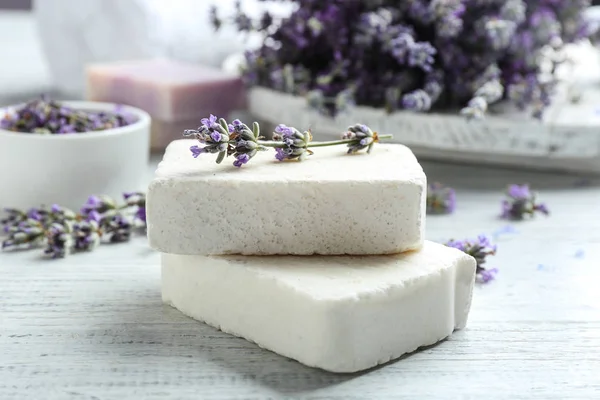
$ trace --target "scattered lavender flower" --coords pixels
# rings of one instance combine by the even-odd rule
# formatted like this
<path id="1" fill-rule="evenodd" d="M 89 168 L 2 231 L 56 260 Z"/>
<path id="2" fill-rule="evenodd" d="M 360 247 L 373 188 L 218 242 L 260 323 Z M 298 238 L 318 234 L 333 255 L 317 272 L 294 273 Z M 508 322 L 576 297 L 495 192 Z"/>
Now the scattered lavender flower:
<path id="1" fill-rule="evenodd" d="M 103 233 L 109 238 L 110 242 L 114 243 L 125 242 L 129 240 L 131 236 L 133 226 L 131 221 L 128 217 L 121 214 L 116 214 L 106 219 L 103 224 Z"/>
<path id="2" fill-rule="evenodd" d="M 43 207 L 30 209 L 27 212 L 13 208 L 5 210 L 7 216 L 0 221 L 7 236 L 2 243 L 3 250 L 45 246 L 44 253 L 52 258 L 61 258 L 67 256 L 73 251 L 90 251 L 94 249 L 101 243 L 101 239 L 105 237 L 111 242 L 123 242 L 129 240 L 136 227 L 146 227 L 145 194 L 140 192 L 130 192 L 123 195 L 126 204 L 118 205 L 112 198 L 105 196 L 90 196 L 79 214 L 58 205 L 54 205 L 49 208 Z"/>
<path id="3" fill-rule="evenodd" d="M 117 208 L 116 204 L 114 200 L 107 196 L 101 195 L 91 195 L 81 209 L 80 212 L 86 218 L 90 213 L 94 212 L 102 214 L 110 210 L 113 210 Z"/>
<path id="4" fill-rule="evenodd" d="M 10 108 L 0 119 L 0 129 L 24 133 L 53 134 L 70 134 L 104 130 L 126 126 L 136 122 L 136 117 L 127 112 L 122 106 L 118 105 L 112 113 L 102 111 L 96 112 L 85 110 L 78 110 L 68 107 L 57 101 L 47 100 L 43 95 L 42 98 L 28 102 L 24 105 Z"/>
<path id="5" fill-rule="evenodd" d="M 77 250 L 90 251 L 96 248 L 100 244 L 100 240 L 102 233 L 100 229 L 98 221 L 91 219 L 76 222 L 73 226 L 74 248 Z"/>
<path id="6" fill-rule="evenodd" d="M 507 195 L 507 199 L 502 201 L 502 211 L 501 218 L 515 220 L 520 220 L 524 219 L 526 215 L 532 216 L 537 212 L 541 213 L 545 215 L 549 215 L 549 210 L 545 204 L 536 202 L 536 194 L 532 192 L 527 184 L 520 185 L 516 184 L 513 184 L 508 186 Z"/>
<path id="7" fill-rule="evenodd" d="M 39 245 L 43 242 L 45 230 L 43 226 L 38 222 L 34 220 L 27 220 L 11 226 L 7 229 L 5 228 L 5 232 L 8 233 L 8 237 L 2 241 L 2 249 L 20 248 L 27 247 L 34 247 Z"/>
<path id="8" fill-rule="evenodd" d="M 299 96 L 307 96 L 310 105 L 326 115 L 336 115 L 352 104 L 371 106 L 392 112 L 400 108 L 418 112 L 443 109 L 461 109 L 466 118 L 481 118 L 492 103 L 505 99 L 530 110 L 534 117 L 540 118 L 550 101 L 556 81 L 555 67 L 563 61 L 562 51 L 566 45 L 591 35 L 582 12 L 591 4 L 589 0 L 566 1 L 550 0 L 420 0 L 332 1 L 294 0 L 298 7 L 286 18 L 261 17 L 259 21 L 254 21 L 237 7 L 230 20 L 242 32 L 259 31 L 265 36 L 262 46 L 247 53 L 247 62 L 243 74 L 246 82 Z M 438 83 L 442 91 L 433 95 L 426 87 L 430 73 L 444 77 Z M 217 29 L 225 23 L 212 12 L 210 18 Z M 499 72 L 493 76 L 485 74 L 491 67 Z M 303 73 L 284 75 L 284 69 Z M 341 92 L 343 101 L 336 101 Z"/>
<path id="9" fill-rule="evenodd" d="M 146 197 L 144 193 L 140 192 L 130 192 L 122 194 L 125 200 L 127 205 L 131 207 L 135 207 L 136 209 L 134 216 L 135 220 L 141 222 L 145 227 L 146 221 Z"/>
<path id="10" fill-rule="evenodd" d="M 364 124 L 356 124 L 350 127 L 341 140 L 324 142 L 313 142 L 311 129 L 302 132 L 295 128 L 280 124 L 275 128 L 272 141 L 261 140 L 259 123 L 254 122 L 252 129 L 240 121 L 235 119 L 230 125 L 224 120 L 211 115 L 211 117 L 203 120 L 203 125 L 197 129 L 184 131 L 184 136 L 193 136 L 206 146 L 202 147 L 194 145 L 189 148 L 195 159 L 201 154 L 218 152 L 217 163 L 221 162 L 227 155 L 235 158 L 233 165 L 238 168 L 246 164 L 260 151 L 266 151 L 270 148 L 275 148 L 275 158 L 280 161 L 289 160 L 303 161 L 314 152 L 309 148 L 339 145 L 347 145 L 349 153 L 355 153 L 366 148 L 369 154 L 373 146 L 381 139 L 390 139 L 392 135 L 379 135 Z M 226 137 L 221 133 L 228 126 L 228 133 Z"/>
<path id="11" fill-rule="evenodd" d="M 0 223 L 3 227 L 3 232 L 8 233 L 12 227 L 17 227 L 21 223 L 26 221 L 30 218 L 26 213 L 18 209 L 10 208 L 5 208 L 4 211 L 7 216 L 1 219 L 0 218 Z"/>
<path id="12" fill-rule="evenodd" d="M 449 187 L 447 187 L 439 183 L 433 183 L 428 185 L 426 204 L 426 209 L 428 214 L 449 214 L 454 212 L 456 207 L 456 197 L 455 190 Z"/>
<path id="13" fill-rule="evenodd" d="M 486 283 L 495 278 L 498 271 L 496 268 L 490 269 L 486 269 L 484 266 L 488 256 L 495 255 L 497 250 L 497 246 L 491 244 L 490 240 L 485 235 L 479 235 L 477 239 L 473 240 L 469 239 L 460 241 L 452 240 L 446 243 L 446 246 L 455 248 L 475 258 L 477 264 L 476 271 L 476 277 L 479 282 Z"/>
<path id="14" fill-rule="evenodd" d="M 44 253 L 52 258 L 63 258 L 70 254 L 73 243 L 73 239 L 69 227 L 59 223 L 52 223 L 46 232 L 47 240 L 46 249 L 45 247 Z"/>

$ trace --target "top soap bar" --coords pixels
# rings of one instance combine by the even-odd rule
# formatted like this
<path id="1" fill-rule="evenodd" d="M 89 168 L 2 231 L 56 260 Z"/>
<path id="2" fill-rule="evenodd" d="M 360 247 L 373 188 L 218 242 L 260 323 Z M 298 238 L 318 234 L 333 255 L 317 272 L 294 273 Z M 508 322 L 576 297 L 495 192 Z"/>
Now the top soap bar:
<path id="1" fill-rule="evenodd" d="M 243 83 L 239 77 L 214 68 L 164 59 L 148 60 L 124 61 L 90 65 L 86 68 L 87 82 L 87 98 L 91 100 L 126 104 L 146 110 L 153 118 L 168 122 L 186 120 L 197 118 L 200 125 L 200 118 L 210 113 L 226 116 L 231 110 L 244 109 L 246 102 L 246 97 Z"/>
<path id="2" fill-rule="evenodd" d="M 304 161 L 278 162 L 274 157 L 274 152 L 260 152 L 246 165 L 238 170 L 227 161 L 220 165 L 215 164 L 215 157 L 207 154 L 194 159 L 188 147 L 198 143 L 193 140 L 176 140 L 169 145 L 148 190 L 147 201 L 148 234 L 151 246 L 164 253 L 192 255 L 223 255 L 228 254 L 261 255 L 287 254 L 294 255 L 362 255 L 398 253 L 421 248 L 424 239 L 426 176 L 412 152 L 406 146 L 391 144 L 377 144 L 371 154 L 346 155 L 344 146 L 316 148 L 314 154 Z"/>

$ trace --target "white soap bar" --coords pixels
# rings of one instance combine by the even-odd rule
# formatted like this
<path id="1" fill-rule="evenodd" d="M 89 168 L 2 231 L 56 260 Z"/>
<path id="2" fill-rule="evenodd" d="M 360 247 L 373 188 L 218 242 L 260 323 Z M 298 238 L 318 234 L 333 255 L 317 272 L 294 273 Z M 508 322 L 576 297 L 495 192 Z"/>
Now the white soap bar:
<path id="1" fill-rule="evenodd" d="M 274 152 L 261 152 L 242 168 L 233 167 L 230 158 L 220 165 L 215 163 L 215 156 L 204 154 L 194 160 L 188 147 L 198 143 L 192 140 L 178 140 L 169 145 L 148 191 L 147 204 L 148 233 L 151 247 L 165 253 L 195 255 L 215 255 L 232 254 L 255 255 L 287 254 L 291 255 L 374 254 L 392 254 L 420 248 L 424 239 L 426 176 L 411 151 L 403 145 L 376 145 L 371 154 L 347 155 L 345 146 L 317 148 L 314 154 L 304 161 L 280 162 L 274 158 Z"/>
<path id="2" fill-rule="evenodd" d="M 470 306 L 475 273 L 475 259 L 458 250 L 427 241 L 421 251 L 388 256 L 279 256 L 263 257 L 241 256 L 191 256 L 162 254 L 162 300 L 189 316 L 307 365 L 335 372 L 355 372 L 382 364 L 425 346 L 434 344 L 466 325 Z"/>

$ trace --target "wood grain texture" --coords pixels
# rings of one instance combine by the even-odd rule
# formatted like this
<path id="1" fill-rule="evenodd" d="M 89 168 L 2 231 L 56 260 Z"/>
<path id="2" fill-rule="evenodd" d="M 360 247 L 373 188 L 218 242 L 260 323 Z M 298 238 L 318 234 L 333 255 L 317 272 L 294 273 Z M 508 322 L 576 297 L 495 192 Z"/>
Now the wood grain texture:
<path id="1" fill-rule="evenodd" d="M 44 399 L 94 400 L 117 399 L 472 399 L 600 399 L 600 180 L 581 181 L 579 177 L 529 173 L 442 164 L 424 163 L 429 179 L 448 183 L 458 190 L 458 211 L 452 216 L 429 217 L 427 225 L 428 238 L 436 241 L 473 236 L 484 232 L 496 237 L 500 253 L 489 263 L 500 270 L 497 281 L 476 288 L 469 326 L 442 343 L 362 374 L 338 375 L 311 369 L 195 321 L 160 303 L 159 255 L 148 248 L 145 238 L 138 238 L 128 245 L 105 245 L 95 252 L 56 261 L 41 260 L 38 252 L 0 253 L 0 400 Z M 497 219 L 502 189 L 510 182 L 530 182 L 552 209 L 552 217 L 510 224 L 517 232 L 500 234 L 507 223 Z"/>

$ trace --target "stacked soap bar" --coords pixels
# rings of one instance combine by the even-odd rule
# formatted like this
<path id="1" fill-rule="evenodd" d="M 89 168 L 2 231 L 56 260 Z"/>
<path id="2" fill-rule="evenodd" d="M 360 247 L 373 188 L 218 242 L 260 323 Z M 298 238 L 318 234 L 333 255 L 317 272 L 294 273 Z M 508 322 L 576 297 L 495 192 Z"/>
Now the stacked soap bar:
<path id="1" fill-rule="evenodd" d="M 151 146 L 156 149 L 163 149 L 173 140 L 180 138 L 184 129 L 192 129 L 198 126 L 202 117 L 211 113 L 226 116 L 232 111 L 245 108 L 246 100 L 244 85 L 239 77 L 214 68 L 163 59 L 151 60 L 127 61 L 91 65 L 86 69 L 87 83 L 87 98 L 92 101 L 109 102 L 130 105 L 144 110 L 152 116 Z"/>
<path id="2" fill-rule="evenodd" d="M 321 148 L 306 161 L 278 163 L 270 152 L 260 153 L 241 169 L 226 165 L 217 165 L 211 157 L 191 158 L 189 148 L 195 141 L 181 140 L 170 144 L 149 188 L 147 203 L 148 232 L 151 245 L 162 252 L 163 300 L 187 315 L 308 365 L 336 372 L 354 372 L 372 367 L 441 340 L 465 325 L 470 307 L 476 260 L 455 249 L 424 241 L 426 176 L 411 151 L 402 145 L 378 145 L 371 154 L 346 155 L 344 149 L 337 147 Z"/>

